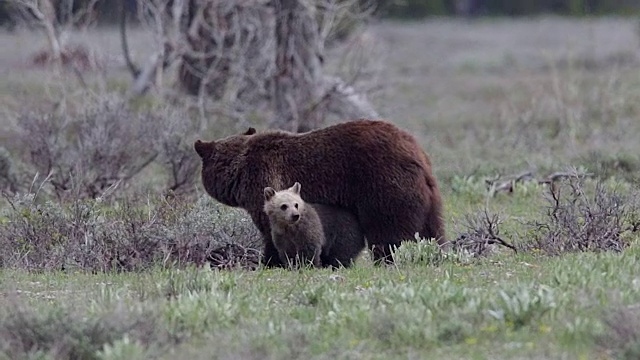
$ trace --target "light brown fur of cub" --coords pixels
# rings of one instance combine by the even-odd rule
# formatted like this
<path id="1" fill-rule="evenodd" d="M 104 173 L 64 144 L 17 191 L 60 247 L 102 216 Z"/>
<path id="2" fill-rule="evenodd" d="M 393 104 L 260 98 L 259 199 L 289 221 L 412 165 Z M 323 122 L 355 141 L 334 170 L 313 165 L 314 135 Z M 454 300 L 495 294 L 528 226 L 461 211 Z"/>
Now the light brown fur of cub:
<path id="1" fill-rule="evenodd" d="M 296 182 L 291 188 L 276 192 L 271 186 L 264 189 L 265 202 L 264 210 L 270 220 L 271 235 L 281 261 L 290 266 L 296 266 L 312 264 L 316 267 L 322 267 L 320 256 L 325 239 L 321 221 L 315 209 L 303 201 L 300 196 L 300 183 Z"/>

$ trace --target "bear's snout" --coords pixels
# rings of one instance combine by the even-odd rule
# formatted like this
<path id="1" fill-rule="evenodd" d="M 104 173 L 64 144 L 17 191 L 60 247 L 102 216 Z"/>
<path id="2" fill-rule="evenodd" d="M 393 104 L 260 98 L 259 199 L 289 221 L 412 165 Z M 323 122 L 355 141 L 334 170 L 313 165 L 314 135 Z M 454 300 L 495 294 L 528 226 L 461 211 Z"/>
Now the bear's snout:
<path id="1" fill-rule="evenodd" d="M 299 214 L 293 214 L 291 215 L 291 219 L 293 222 L 297 222 L 299 220 L 300 216 Z"/>

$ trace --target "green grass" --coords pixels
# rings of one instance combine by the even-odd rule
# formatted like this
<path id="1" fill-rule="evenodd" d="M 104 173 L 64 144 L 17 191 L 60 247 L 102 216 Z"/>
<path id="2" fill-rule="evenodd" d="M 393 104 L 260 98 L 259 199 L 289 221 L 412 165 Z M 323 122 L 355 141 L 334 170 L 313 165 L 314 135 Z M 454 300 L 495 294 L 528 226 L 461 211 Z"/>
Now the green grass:
<path id="1" fill-rule="evenodd" d="M 550 258 L 527 252 L 517 254 L 500 248 L 493 256 L 478 259 L 452 256 L 436 261 L 432 245 L 408 244 L 400 248 L 395 266 L 374 267 L 366 253 L 352 269 L 294 271 L 275 269 L 220 271 L 191 268 L 179 270 L 159 269 L 138 273 L 27 272 L 9 269 L 0 272 L 0 339 L 39 339 L 39 347 L 18 349 L 16 342 L 0 341 L 7 358 L 28 355 L 32 358 L 64 358 L 79 353 L 86 358 L 116 359 L 147 358 L 171 359 L 176 357 L 237 359 L 343 358 L 376 359 L 411 358 L 474 359 L 539 358 L 593 359 L 609 357 L 638 346 L 637 340 L 626 340 L 606 323 L 614 313 L 628 318 L 640 301 L 639 263 L 640 248 L 635 241 L 624 253 L 579 253 Z M 522 219 L 531 219 L 540 214 L 542 188 L 530 186 L 521 188 L 512 196 L 498 196 L 489 200 L 489 209 L 510 215 L 503 217 L 502 232 L 509 241 L 517 241 L 523 230 Z M 458 233 L 455 227 L 462 222 L 462 215 L 484 205 L 471 202 L 468 194 L 449 193 L 447 197 L 448 216 L 454 218 L 451 233 Z M 640 327 L 632 322 L 632 329 L 640 336 Z M 70 337 L 57 330 L 61 325 Z"/>
<path id="2" fill-rule="evenodd" d="M 593 358 L 603 350 L 595 344 L 610 332 L 602 323 L 608 311 L 640 302 L 640 288 L 635 280 L 640 268 L 637 249 L 622 254 L 570 255 L 550 260 L 537 259 L 529 256 L 505 256 L 463 265 L 453 263 L 435 267 L 417 265 L 378 269 L 364 264 L 342 272 L 265 270 L 254 272 L 219 272 L 188 270 L 181 273 L 162 271 L 140 274 L 94 276 L 55 274 L 40 275 L 4 271 L 2 289 L 5 295 L 15 288 L 22 307 L 43 317 L 62 310 L 76 315 L 68 326 L 79 329 L 96 320 L 116 316 L 155 323 L 157 333 L 165 333 L 136 351 L 167 353 L 158 357 L 169 359 L 182 352 L 203 358 L 216 353 L 222 358 L 373 358 L 420 357 L 487 359 L 494 358 Z M 3 306 L 0 331 L 5 331 L 17 306 L 9 304 Z M 128 334 L 123 330 L 112 338 L 118 346 Z M 176 342 L 155 343 L 166 336 Z"/>

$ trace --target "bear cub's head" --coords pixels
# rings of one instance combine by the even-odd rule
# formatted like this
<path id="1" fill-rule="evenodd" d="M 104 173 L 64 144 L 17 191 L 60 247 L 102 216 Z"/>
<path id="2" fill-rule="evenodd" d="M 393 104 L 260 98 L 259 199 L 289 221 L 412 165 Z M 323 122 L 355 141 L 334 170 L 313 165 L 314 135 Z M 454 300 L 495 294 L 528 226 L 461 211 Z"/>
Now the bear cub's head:
<path id="1" fill-rule="evenodd" d="M 305 205 L 300 195 L 301 184 L 297 182 L 290 188 L 276 192 L 272 187 L 266 187 L 264 190 L 265 201 L 264 210 L 272 222 L 281 226 L 293 225 L 299 221 Z"/>

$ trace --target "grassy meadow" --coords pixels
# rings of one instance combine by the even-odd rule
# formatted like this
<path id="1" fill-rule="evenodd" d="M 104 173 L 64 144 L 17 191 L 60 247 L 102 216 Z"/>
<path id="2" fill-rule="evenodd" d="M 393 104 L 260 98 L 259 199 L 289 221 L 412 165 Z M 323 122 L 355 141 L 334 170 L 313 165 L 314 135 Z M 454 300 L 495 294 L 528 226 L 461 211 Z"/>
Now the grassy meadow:
<path id="1" fill-rule="evenodd" d="M 373 24 L 354 41 L 366 48 L 368 71 L 361 85 L 369 89 L 372 102 L 385 118 L 412 133 L 431 156 L 443 195 L 448 236 L 456 246 L 443 253 L 427 241 L 407 243 L 398 249 L 394 266 L 374 266 L 365 251 L 351 269 L 264 269 L 255 265 L 260 238 L 246 214 L 211 201 L 200 186 L 198 167 L 188 167 L 193 141 L 236 133 L 250 125 L 262 126 L 260 115 L 231 123 L 214 111 L 204 116 L 173 93 L 162 102 L 157 90 L 129 104 L 122 99 L 129 84 L 116 29 L 95 29 L 72 38 L 74 42 L 91 45 L 103 62 L 101 70 L 83 74 L 84 87 L 72 72 L 60 77 L 30 63 L 31 56 L 46 45 L 43 36 L 32 32 L 0 33 L 0 48 L 16 50 L 0 54 L 0 225 L 0 359 L 635 359 L 640 358 L 640 200 L 638 191 L 640 164 L 640 42 L 638 20 L 615 18 L 570 19 L 544 17 L 523 19 L 433 20 L 411 23 L 384 22 Z M 150 53 L 150 34 L 134 28 L 130 48 L 140 62 Z M 327 68 L 340 74 L 348 65 L 337 56 L 327 58 Z M 93 152 L 109 148 L 103 168 L 92 169 Z M 100 174 L 131 173 L 126 182 L 104 182 Z M 85 169 L 81 176 L 62 176 L 71 169 Z M 85 142 L 68 140 L 78 134 L 87 134 Z M 166 197 L 167 187 L 183 191 Z M 343 48 L 328 49 L 331 56 Z"/>

